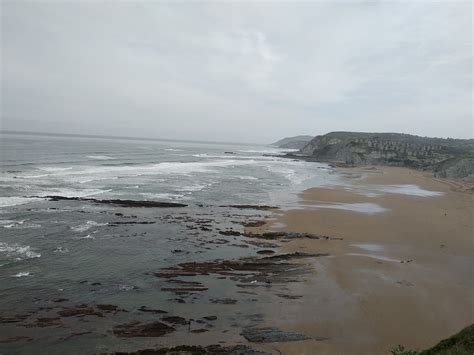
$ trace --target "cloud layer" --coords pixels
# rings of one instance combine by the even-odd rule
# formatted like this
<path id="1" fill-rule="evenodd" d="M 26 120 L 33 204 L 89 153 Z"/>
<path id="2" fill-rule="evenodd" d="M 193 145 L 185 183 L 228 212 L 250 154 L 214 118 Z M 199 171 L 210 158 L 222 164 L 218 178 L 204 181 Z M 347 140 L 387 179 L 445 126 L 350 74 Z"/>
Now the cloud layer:
<path id="1" fill-rule="evenodd" d="M 282 2 L 208 2 L 26 2 L 2 1 L 1 128 L 32 131 L 116 135 L 244 142 L 270 142 L 284 136 L 300 134 L 319 134 L 334 130 L 391 131 L 433 136 L 472 138 L 472 2 L 395 2 L 375 1 L 286 3 Z"/>

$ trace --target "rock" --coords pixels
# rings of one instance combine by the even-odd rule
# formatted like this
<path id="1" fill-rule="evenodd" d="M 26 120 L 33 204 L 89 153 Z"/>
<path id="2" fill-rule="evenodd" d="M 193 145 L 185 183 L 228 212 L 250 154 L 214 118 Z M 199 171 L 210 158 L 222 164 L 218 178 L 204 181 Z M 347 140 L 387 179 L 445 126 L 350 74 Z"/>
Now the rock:
<path id="1" fill-rule="evenodd" d="M 247 346 L 239 345 L 224 347 L 220 345 L 210 345 L 205 347 L 199 346 L 194 346 L 183 345 L 175 347 L 167 348 L 147 349 L 130 352 L 115 352 L 114 355 L 169 355 L 173 354 L 192 355 L 268 355 L 268 353 L 255 350 Z"/>
<path id="2" fill-rule="evenodd" d="M 4 339 L 0 339 L 0 343 L 11 343 L 21 341 L 25 341 L 29 342 L 33 340 L 31 337 L 25 336 L 16 336 L 12 337 Z"/>
<path id="3" fill-rule="evenodd" d="M 71 197 L 50 195 L 42 197 L 38 196 L 32 196 L 38 198 L 45 198 L 51 201 L 69 201 L 90 202 L 98 204 L 104 204 L 115 205 L 123 207 L 133 207 L 156 208 L 167 208 L 182 207 L 186 207 L 189 205 L 179 203 L 163 202 L 156 201 L 138 200 L 132 200 L 110 199 L 103 199 L 105 200 L 91 198 L 79 197 Z"/>
<path id="4" fill-rule="evenodd" d="M 434 168 L 434 175 L 435 177 L 451 179 L 460 179 L 468 181 L 474 181 L 474 154 L 473 156 L 453 157 L 455 158 L 448 159 L 438 164 Z"/>
<path id="5" fill-rule="evenodd" d="M 35 322 L 33 323 L 27 324 L 23 326 L 30 328 L 33 327 L 50 327 L 54 326 L 58 327 L 62 327 L 63 325 L 59 317 L 40 317 L 42 318 L 37 318 Z"/>
<path id="6" fill-rule="evenodd" d="M 270 255 L 275 254 L 275 251 L 267 249 L 263 249 L 265 250 L 261 250 L 257 251 L 257 254 L 266 255 Z"/>
<path id="7" fill-rule="evenodd" d="M 161 271 L 153 273 L 154 276 L 162 278 L 172 278 L 186 276 L 208 275 L 213 274 L 224 276 L 229 276 L 234 281 L 238 281 L 245 284 L 253 282 L 252 287 L 256 287 L 261 286 L 261 283 L 269 281 L 283 283 L 296 281 L 298 276 L 308 271 L 308 267 L 302 264 L 297 264 L 281 262 L 288 259 L 319 256 L 319 254 L 294 253 L 262 258 L 246 258 L 234 261 L 232 260 L 182 263 L 175 266 L 161 269 Z"/>
<path id="8" fill-rule="evenodd" d="M 241 233 L 237 231 L 229 230 L 225 230 L 227 231 L 219 231 L 219 234 L 227 236 L 239 236 L 243 233 Z"/>
<path id="9" fill-rule="evenodd" d="M 18 323 L 27 319 L 30 316 L 27 314 L 16 314 L 18 315 L 10 316 L 0 316 L 0 323 Z"/>
<path id="10" fill-rule="evenodd" d="M 156 309 L 150 309 L 145 306 L 141 306 L 138 310 L 142 312 L 145 312 L 159 314 L 164 314 L 168 313 L 167 311 Z"/>
<path id="11" fill-rule="evenodd" d="M 118 308 L 118 306 L 109 304 L 98 304 L 97 307 L 99 310 L 109 312 L 129 312 L 126 310 Z"/>
<path id="12" fill-rule="evenodd" d="M 206 329 L 200 328 L 202 329 L 194 329 L 190 331 L 193 333 L 200 333 L 207 332 L 210 330 Z"/>
<path id="13" fill-rule="evenodd" d="M 211 299 L 210 301 L 215 304 L 219 304 L 232 305 L 237 303 L 237 300 L 229 298 L 219 299 L 213 298 L 215 299 Z"/>
<path id="14" fill-rule="evenodd" d="M 128 338 L 131 337 L 160 337 L 167 334 L 174 332 L 176 329 L 161 322 L 155 321 L 157 322 L 148 323 L 144 324 L 139 322 L 133 322 L 119 325 L 113 328 L 113 332 L 115 336 Z"/>
<path id="15" fill-rule="evenodd" d="M 251 328 L 245 328 L 241 334 L 244 338 L 250 342 L 262 343 L 283 342 L 306 340 L 311 339 L 311 338 L 305 335 L 297 333 L 289 332 L 284 332 L 276 328 L 271 327 L 265 328 L 257 328 L 253 327 Z"/>
<path id="16" fill-rule="evenodd" d="M 244 204 L 240 205 L 227 205 L 221 206 L 219 207 L 229 208 L 244 209 L 263 210 L 265 211 L 279 209 L 279 207 L 264 205 L 249 205 Z"/>
<path id="17" fill-rule="evenodd" d="M 66 302 L 64 301 L 69 301 L 69 299 L 65 298 L 58 298 L 53 300 L 52 301 L 52 302 L 59 303 Z"/>
<path id="18" fill-rule="evenodd" d="M 101 317 L 103 317 L 103 314 L 94 310 L 94 309 L 90 307 L 84 307 L 86 308 L 79 307 L 81 308 L 75 308 L 65 309 L 57 312 L 60 316 L 65 317 L 81 317 L 85 316 L 90 315 Z"/>

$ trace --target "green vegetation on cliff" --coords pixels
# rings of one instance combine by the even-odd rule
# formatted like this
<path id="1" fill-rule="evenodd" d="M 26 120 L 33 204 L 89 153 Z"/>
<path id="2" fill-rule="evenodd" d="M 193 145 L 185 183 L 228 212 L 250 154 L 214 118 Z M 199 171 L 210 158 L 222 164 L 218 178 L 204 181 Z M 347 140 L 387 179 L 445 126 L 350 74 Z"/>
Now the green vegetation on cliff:
<path id="1" fill-rule="evenodd" d="M 419 352 L 407 349 L 400 345 L 391 351 L 392 355 L 470 355 L 474 354 L 474 324 L 469 326 L 468 326 L 456 334 L 440 342 L 432 348 Z"/>

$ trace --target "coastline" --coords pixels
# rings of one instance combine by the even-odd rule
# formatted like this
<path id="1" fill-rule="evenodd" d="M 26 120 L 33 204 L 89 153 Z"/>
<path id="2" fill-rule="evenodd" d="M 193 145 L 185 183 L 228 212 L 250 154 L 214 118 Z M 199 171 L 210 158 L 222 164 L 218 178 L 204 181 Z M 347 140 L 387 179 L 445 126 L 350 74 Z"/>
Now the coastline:
<path id="1" fill-rule="evenodd" d="M 268 323 L 288 331 L 298 331 L 318 340 L 309 340 L 275 344 L 268 348 L 286 354 L 346 354 L 387 353 L 399 344 L 414 349 L 424 349 L 457 332 L 473 322 L 473 309 L 472 264 L 474 253 L 472 240 L 473 188 L 472 184 L 432 178 L 428 173 L 405 168 L 378 167 L 374 168 L 338 168 L 336 172 L 344 175 L 348 185 L 308 189 L 301 194 L 301 208 L 287 211 L 275 211 L 273 218 L 264 226 L 250 229 L 254 232 L 279 231 L 309 233 L 339 238 L 343 240 L 294 239 L 284 243 L 282 252 L 329 253 L 329 257 L 304 260 L 311 263 L 314 271 L 302 288 L 290 290 L 302 297 L 272 312 Z M 368 213 L 355 210 L 338 209 L 344 206 L 380 206 L 384 210 Z M 413 191 L 399 190 L 399 185 L 409 185 Z M 443 194 L 430 194 L 424 191 L 435 191 Z"/>

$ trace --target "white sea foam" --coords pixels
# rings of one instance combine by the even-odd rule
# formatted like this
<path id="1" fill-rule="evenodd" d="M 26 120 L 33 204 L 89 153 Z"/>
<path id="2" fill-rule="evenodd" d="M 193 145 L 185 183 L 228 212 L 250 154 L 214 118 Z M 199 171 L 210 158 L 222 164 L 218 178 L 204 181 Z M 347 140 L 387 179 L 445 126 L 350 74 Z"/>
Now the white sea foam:
<path id="1" fill-rule="evenodd" d="M 28 204 L 26 203 L 32 202 L 33 199 L 29 198 L 21 197 L 0 197 L 0 208 L 5 207 L 11 207 L 19 205 Z"/>
<path id="2" fill-rule="evenodd" d="M 192 173 L 213 172 L 220 168 L 253 164 L 258 162 L 254 160 L 228 159 L 226 160 L 219 160 L 199 162 L 164 162 L 155 164 L 114 166 L 79 166 L 67 171 L 53 172 L 48 174 L 36 175 L 20 175 L 19 178 L 24 179 L 37 179 L 42 178 L 55 179 L 59 179 L 66 182 L 78 182 L 91 180 L 117 178 L 134 176 L 153 175 L 188 175 Z"/>
<path id="3" fill-rule="evenodd" d="M 4 228 L 12 228 L 18 225 L 22 225 L 25 221 L 26 220 L 0 220 L 0 226 L 2 226 Z"/>
<path id="4" fill-rule="evenodd" d="M 230 154 L 222 155 L 214 155 L 205 153 L 201 153 L 199 154 L 195 154 L 191 155 L 194 157 L 203 158 L 211 158 L 226 159 L 233 158 L 231 159 L 242 160 L 255 160 L 270 161 L 274 161 L 278 160 L 283 161 L 282 158 L 272 157 L 261 156 L 241 155 Z"/>
<path id="5" fill-rule="evenodd" d="M 240 176 L 233 176 L 236 178 L 242 180 L 258 180 L 258 178 L 253 176 L 242 176 L 238 175 Z"/>
<path id="6" fill-rule="evenodd" d="M 266 149 L 256 150 L 257 149 L 249 150 L 239 150 L 239 152 L 250 153 L 270 154 L 283 154 L 289 152 L 293 152 L 300 151 L 297 149 L 292 149 L 272 148 L 264 148 Z"/>
<path id="7" fill-rule="evenodd" d="M 178 191 L 191 192 L 201 191 L 207 187 L 211 186 L 212 184 L 213 183 L 209 183 L 205 184 L 197 184 L 186 186 L 181 187 L 177 188 Z"/>
<path id="8" fill-rule="evenodd" d="M 302 173 L 298 173 L 295 169 L 291 168 L 287 165 L 274 164 L 270 164 L 266 166 L 266 167 L 269 172 L 279 175 L 281 175 L 288 180 L 294 185 L 299 185 L 303 183 L 305 181 L 311 178 L 311 176 Z"/>
<path id="9" fill-rule="evenodd" d="M 350 211 L 367 214 L 373 214 L 380 213 L 388 211 L 388 210 L 377 204 L 373 203 L 330 203 L 326 204 L 314 204 L 316 205 L 311 204 L 310 207 L 318 208 L 333 209 L 345 210 Z"/>
<path id="10" fill-rule="evenodd" d="M 58 172 L 65 171 L 73 169 L 72 167 L 52 167 L 46 166 L 45 167 L 41 167 L 37 168 L 43 171 L 50 172 Z"/>
<path id="11" fill-rule="evenodd" d="M 90 229 L 91 228 L 95 227 L 104 226 L 108 224 L 106 223 L 100 223 L 93 221 L 88 221 L 84 224 L 81 224 L 77 226 L 73 227 L 70 229 L 76 232 L 84 232 Z"/>
<path id="12" fill-rule="evenodd" d="M 14 275 L 13 276 L 13 277 L 18 278 L 30 276 L 31 276 L 33 275 L 29 272 L 20 272 Z"/>
<path id="13" fill-rule="evenodd" d="M 64 247 L 58 247 L 54 249 L 53 252 L 58 253 L 68 253 L 69 251 L 69 249 Z"/>
<path id="14" fill-rule="evenodd" d="M 368 254 L 360 253 L 348 253 L 345 255 L 357 256 L 366 257 L 378 260 L 386 261 L 390 262 L 394 262 L 399 263 L 400 261 L 401 260 L 394 259 L 389 257 L 377 255 Z"/>
<path id="15" fill-rule="evenodd" d="M 85 197 L 92 196 L 112 191 L 110 189 L 104 190 L 106 189 L 85 189 L 63 188 L 57 188 L 55 189 L 50 189 L 41 191 L 36 194 L 41 197 L 55 195 L 66 197 Z"/>
<path id="16" fill-rule="evenodd" d="M 185 197 L 185 195 L 184 194 L 168 193 L 142 193 L 141 195 L 147 198 L 154 199 L 167 199 L 172 200 L 181 199 Z"/>
<path id="17" fill-rule="evenodd" d="M 432 197 L 441 196 L 444 194 L 443 192 L 433 191 L 423 189 L 416 185 L 406 184 L 404 185 L 389 185 L 373 186 L 369 187 L 378 191 L 390 193 L 407 195 L 423 197 Z"/>
<path id="18" fill-rule="evenodd" d="M 95 237 L 90 234 L 87 235 L 82 237 L 78 237 L 74 239 L 93 239 L 94 241 Z"/>
<path id="19" fill-rule="evenodd" d="M 90 159 L 101 160 L 112 160 L 116 158 L 108 156 L 104 155 L 89 155 L 86 157 Z"/>
<path id="20" fill-rule="evenodd" d="M 34 251 L 32 249 L 30 246 L 23 246 L 16 244 L 8 244 L 0 241 L 0 253 L 5 255 L 10 258 L 13 258 L 18 261 L 26 259 L 37 258 L 41 257 L 41 254 Z"/>
<path id="21" fill-rule="evenodd" d="M 379 251 L 383 251 L 384 247 L 382 245 L 367 243 L 355 243 L 350 245 L 364 250 L 377 252 Z"/>

